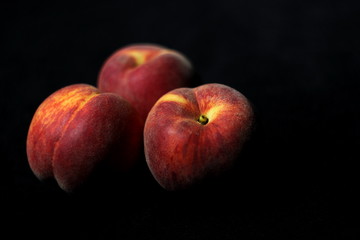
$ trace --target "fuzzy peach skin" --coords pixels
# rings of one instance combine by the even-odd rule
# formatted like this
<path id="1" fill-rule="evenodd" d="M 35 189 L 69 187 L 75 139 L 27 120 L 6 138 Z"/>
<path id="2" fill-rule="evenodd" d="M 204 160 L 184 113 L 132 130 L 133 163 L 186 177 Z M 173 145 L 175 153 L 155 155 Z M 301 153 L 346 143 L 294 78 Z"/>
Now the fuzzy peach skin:
<path id="1" fill-rule="evenodd" d="M 192 89 L 188 88 L 182 88 L 176 89 L 162 96 L 152 108 L 145 123 L 144 138 L 146 162 L 153 176 L 162 187 L 168 190 L 186 189 L 211 177 L 217 176 L 232 166 L 250 133 L 253 122 L 253 113 L 251 105 L 245 96 L 236 90 L 227 86 L 213 83 L 215 84 L 206 84 Z"/>
<path id="2" fill-rule="evenodd" d="M 193 70 L 190 62 L 185 56 L 178 52 L 158 45 L 146 44 L 135 44 L 120 49 L 114 52 L 104 63 L 99 74 L 98 81 L 98 88 L 104 92 L 112 92 L 119 95 L 131 103 L 139 113 L 140 118 L 145 122 L 148 113 L 157 100 L 164 94 L 173 89 L 183 87 L 189 87 L 193 74 Z"/>
<path id="3" fill-rule="evenodd" d="M 119 170 L 127 170 L 137 158 L 136 154 L 141 146 L 142 140 L 138 134 L 132 134 L 139 131 L 139 122 L 132 106 L 126 101 L 115 94 L 107 93 L 100 93 L 98 89 L 92 86 L 84 84 L 75 84 L 63 88 L 50 95 L 38 108 L 34 115 L 28 131 L 27 142 L 27 153 L 29 165 L 36 176 L 40 179 L 55 178 L 60 187 L 65 191 L 70 192 L 81 186 L 88 178 L 100 162 L 108 158 L 109 164 L 115 164 Z"/>

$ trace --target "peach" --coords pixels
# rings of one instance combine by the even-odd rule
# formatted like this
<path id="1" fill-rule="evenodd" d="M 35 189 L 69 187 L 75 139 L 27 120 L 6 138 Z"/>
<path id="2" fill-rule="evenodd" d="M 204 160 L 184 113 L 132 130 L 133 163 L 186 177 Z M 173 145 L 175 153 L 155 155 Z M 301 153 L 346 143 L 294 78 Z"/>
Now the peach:
<path id="1" fill-rule="evenodd" d="M 164 189 L 171 190 L 187 189 L 207 179 L 218 176 L 230 168 L 238 157 L 244 143 L 250 134 L 253 123 L 253 111 L 250 103 L 246 97 L 233 88 L 220 84 L 207 84 L 194 88 L 181 88 L 173 90 L 162 96 L 155 104 L 150 111 L 145 124 L 144 133 L 145 155 L 148 166 L 155 179 Z"/>
<path id="2" fill-rule="evenodd" d="M 98 88 L 104 92 L 112 92 L 118 94 L 133 105 L 138 112 L 141 119 L 145 122 L 148 113 L 156 101 L 165 93 L 176 88 L 185 87 L 189 87 L 193 74 L 193 70 L 190 62 L 185 56 L 178 52 L 158 45 L 144 44 L 136 44 L 125 47 L 114 52 L 104 63 L 99 74 L 98 81 Z"/>
<path id="3" fill-rule="evenodd" d="M 27 138 L 27 153 L 29 165 L 36 176 L 40 179 L 54 178 L 63 190 L 70 192 L 83 185 L 99 164 L 107 159 L 110 164 L 115 164 L 119 170 L 125 171 L 133 165 L 137 157 L 134 153 L 138 153 L 141 146 L 142 140 L 139 136 L 139 121 L 131 104 L 115 94 L 107 93 L 100 93 L 98 89 L 86 84 L 75 84 L 63 88 L 55 92 L 42 102 L 36 111 L 30 125 Z"/>

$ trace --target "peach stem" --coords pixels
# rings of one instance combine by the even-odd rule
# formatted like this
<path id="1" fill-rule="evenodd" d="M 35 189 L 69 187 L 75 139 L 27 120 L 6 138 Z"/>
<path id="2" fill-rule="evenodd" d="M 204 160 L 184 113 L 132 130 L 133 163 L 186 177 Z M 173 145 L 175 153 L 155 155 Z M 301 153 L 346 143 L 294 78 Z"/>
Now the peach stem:
<path id="1" fill-rule="evenodd" d="M 205 125 L 208 123 L 209 119 L 204 115 L 200 115 L 199 119 L 197 120 L 200 124 Z"/>

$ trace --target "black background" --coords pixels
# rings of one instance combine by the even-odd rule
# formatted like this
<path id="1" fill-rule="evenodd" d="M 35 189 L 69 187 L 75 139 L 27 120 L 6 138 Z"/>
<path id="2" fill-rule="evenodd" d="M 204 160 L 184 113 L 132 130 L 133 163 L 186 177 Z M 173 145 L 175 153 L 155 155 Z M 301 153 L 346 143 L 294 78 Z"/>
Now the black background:
<path id="1" fill-rule="evenodd" d="M 49 1 L 40 3 L 13 1 L 11 5 L 1 5 L 1 97 L 1 192 L 1 235 L 9 233 L 12 239 L 22 236 L 28 238 L 65 239 L 317 239 L 322 236 L 331 239 L 359 239 L 359 226 L 353 218 L 357 216 L 355 194 L 358 190 L 358 170 L 355 163 L 359 160 L 360 135 L 359 80 L 360 75 L 359 34 L 359 8 L 354 1 L 249 1 L 184 1 L 114 1 L 100 3 L 68 4 Z M 71 194 L 64 193 L 54 182 L 39 182 L 28 167 L 25 144 L 28 127 L 35 110 L 46 97 L 61 87 L 75 83 L 87 83 L 95 85 L 99 70 L 104 60 L 115 50 L 132 43 L 157 43 L 180 51 L 191 60 L 203 83 L 219 82 L 230 86 L 245 94 L 254 105 L 257 116 L 256 130 L 244 149 L 234 169 L 221 178 L 192 190 L 180 192 L 167 192 L 156 183 L 143 162 L 127 176 L 97 176 L 81 191 Z"/>

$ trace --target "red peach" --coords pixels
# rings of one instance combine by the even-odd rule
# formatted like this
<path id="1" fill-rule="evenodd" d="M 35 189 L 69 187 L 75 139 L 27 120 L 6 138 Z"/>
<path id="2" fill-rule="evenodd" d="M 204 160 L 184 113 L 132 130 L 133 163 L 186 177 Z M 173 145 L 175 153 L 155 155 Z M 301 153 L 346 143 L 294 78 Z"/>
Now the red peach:
<path id="1" fill-rule="evenodd" d="M 101 91 L 106 92 L 112 92 L 119 95 L 131 103 L 139 113 L 140 118 L 145 122 L 148 113 L 156 101 L 165 93 L 176 88 L 189 86 L 193 73 L 191 64 L 185 56 L 178 52 L 161 46 L 148 44 L 137 44 L 128 46 L 120 49 L 111 55 L 105 62 L 99 74 L 98 81 L 98 86 Z"/>
<path id="2" fill-rule="evenodd" d="M 75 84 L 63 88 L 50 95 L 38 108 L 33 117 L 27 136 L 27 155 L 30 166 L 35 175 L 40 179 L 54 178 L 63 190 L 70 192 L 82 185 L 101 162 L 108 158 L 120 169 L 125 170 L 135 163 L 136 157 L 133 153 L 137 153 L 141 143 L 141 139 L 131 133 L 140 129 L 135 111 L 129 103 L 115 94 L 107 93 L 101 93 L 94 87 L 84 84 Z"/>
<path id="3" fill-rule="evenodd" d="M 145 154 L 148 166 L 155 179 L 164 189 L 171 190 L 186 189 L 211 177 L 218 176 L 231 167 L 241 151 L 243 144 L 249 136 L 253 120 L 253 113 L 251 105 L 245 96 L 233 88 L 220 84 L 206 84 L 193 89 L 187 88 L 176 89 L 162 96 L 151 109 L 145 124 L 144 134 Z"/>

